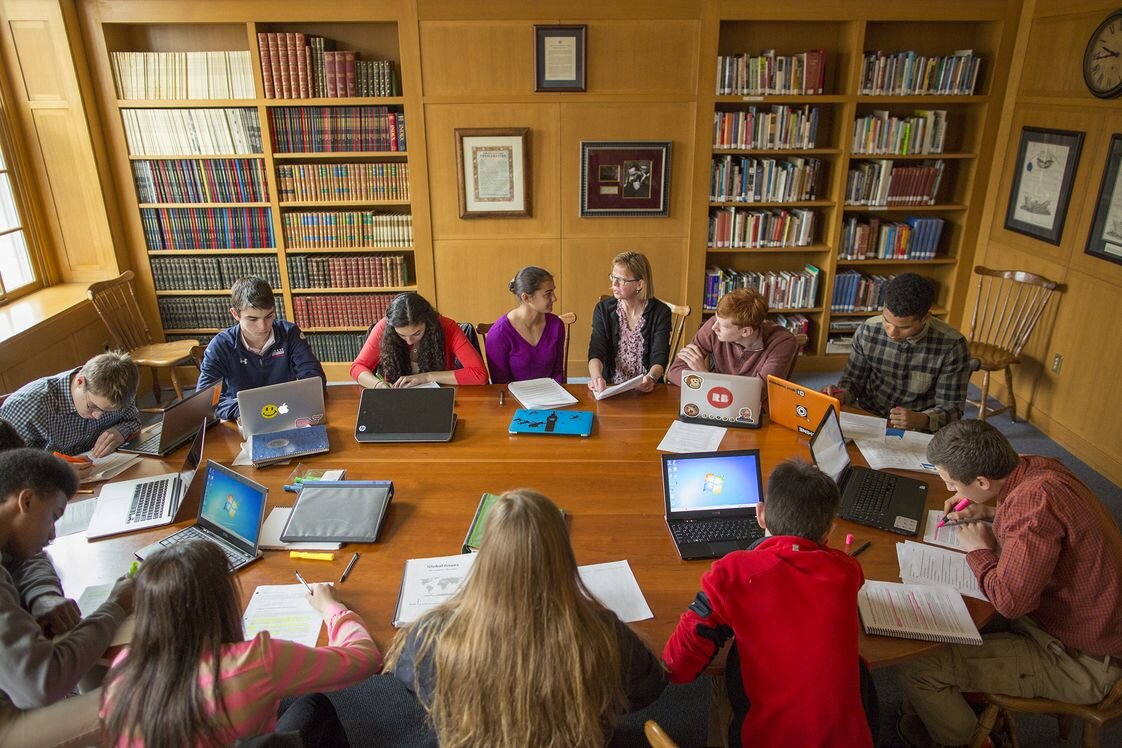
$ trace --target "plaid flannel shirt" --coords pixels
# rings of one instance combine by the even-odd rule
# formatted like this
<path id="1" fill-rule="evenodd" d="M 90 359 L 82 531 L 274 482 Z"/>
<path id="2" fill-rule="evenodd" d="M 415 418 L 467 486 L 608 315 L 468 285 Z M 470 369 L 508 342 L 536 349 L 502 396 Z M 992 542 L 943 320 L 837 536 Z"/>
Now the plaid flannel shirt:
<path id="1" fill-rule="evenodd" d="M 138 409 L 133 401 L 119 411 L 104 414 L 95 419 L 82 418 L 78 413 L 70 391 L 70 380 L 81 368 L 76 369 L 36 380 L 25 385 L 7 398 L 0 410 L 0 417 L 12 424 L 29 446 L 74 455 L 80 454 L 92 448 L 100 434 L 110 428 L 115 428 L 126 438 L 141 428 Z"/>
<path id="2" fill-rule="evenodd" d="M 927 414 L 929 418 L 929 430 L 933 432 L 950 422 L 960 419 L 963 415 L 970 371 L 968 346 L 962 334 L 939 319 L 930 318 L 920 334 L 899 342 L 893 341 L 883 329 L 883 317 L 879 315 L 868 320 L 855 332 L 852 351 L 838 385 L 844 391 L 842 399 L 845 404 L 855 404 L 864 409 L 885 417 L 896 406 Z"/>

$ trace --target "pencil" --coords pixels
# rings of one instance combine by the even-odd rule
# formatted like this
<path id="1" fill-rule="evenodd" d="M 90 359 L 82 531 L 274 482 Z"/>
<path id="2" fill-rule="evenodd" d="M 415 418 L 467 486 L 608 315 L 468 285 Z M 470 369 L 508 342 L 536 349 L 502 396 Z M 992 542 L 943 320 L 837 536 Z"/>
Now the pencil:
<path id="1" fill-rule="evenodd" d="M 859 555 L 867 549 L 871 545 L 871 541 L 867 541 L 862 544 L 856 548 L 852 550 L 849 554 L 851 557 L 855 557 Z"/>

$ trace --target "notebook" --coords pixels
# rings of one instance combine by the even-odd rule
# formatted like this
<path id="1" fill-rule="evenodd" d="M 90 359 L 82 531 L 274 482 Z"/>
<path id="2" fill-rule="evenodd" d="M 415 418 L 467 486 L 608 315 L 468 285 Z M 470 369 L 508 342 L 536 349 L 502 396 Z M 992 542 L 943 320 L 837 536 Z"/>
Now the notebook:
<path id="1" fill-rule="evenodd" d="M 326 427 L 321 425 L 257 434 L 250 437 L 251 460 L 255 467 L 261 467 L 290 459 L 329 451 L 329 441 Z"/>
<path id="2" fill-rule="evenodd" d="M 537 379 L 512 382 L 507 385 L 510 392 L 526 409 L 547 409 L 563 407 L 577 403 L 577 399 L 560 384 L 550 377 Z"/>
<path id="3" fill-rule="evenodd" d="M 360 443 L 378 442 L 382 443 L 403 442 L 446 442 L 451 440 L 456 427 L 457 419 L 454 412 L 455 392 L 453 388 L 407 388 L 403 389 L 366 389 L 362 391 L 355 427 L 355 438 Z"/>
<path id="4" fill-rule="evenodd" d="M 279 539 L 287 543 L 322 541 L 345 542 L 375 542 L 394 494 L 393 481 L 353 481 L 316 481 L 302 484 L 295 504 Z"/>
<path id="5" fill-rule="evenodd" d="M 170 473 L 134 480 L 107 484 L 101 490 L 87 530 L 87 538 L 91 539 L 141 529 L 172 524 L 182 506 L 202 458 L 207 422 L 201 420 L 193 443 L 177 473 Z"/>
<path id="6" fill-rule="evenodd" d="M 217 421 L 212 411 L 221 383 L 219 382 L 174 403 L 162 412 L 161 420 L 118 448 L 117 452 L 132 453 L 153 456 L 166 456 L 192 437 L 196 433 L 200 420 L 205 420 L 208 427 Z"/>
<path id="7" fill-rule="evenodd" d="M 158 550 L 178 543 L 199 539 L 214 543 L 224 551 L 230 564 L 230 570 L 235 571 L 260 558 L 258 543 L 268 492 L 266 487 L 209 459 L 204 468 L 203 494 L 196 523 L 189 527 L 137 551 L 135 555 L 142 560 Z"/>
<path id="8" fill-rule="evenodd" d="M 661 455 L 666 523 L 679 555 L 683 560 L 717 558 L 733 551 L 746 549 L 765 534 L 756 521 L 756 507 L 763 493 L 762 475 L 759 450 L 732 451 Z"/>
<path id="9" fill-rule="evenodd" d="M 592 411 L 573 411 L 517 409 L 507 430 L 512 434 L 542 434 L 571 435 L 587 437 L 591 434 L 594 415 Z"/>
<path id="10" fill-rule="evenodd" d="M 927 485 L 921 481 L 852 465 L 845 443 L 837 414 L 832 408 L 827 408 L 810 441 L 809 450 L 814 464 L 838 484 L 841 494 L 840 517 L 861 524 L 905 535 L 916 536 L 925 509 L 927 494 Z"/>
<path id="11" fill-rule="evenodd" d="M 323 382 L 318 376 L 240 391 L 237 395 L 240 415 L 240 424 L 243 435 L 247 437 L 259 434 L 325 423 L 325 413 L 323 393 Z"/>
<path id="12" fill-rule="evenodd" d="M 488 512 L 493 504 L 501 497 L 497 494 L 489 493 L 483 493 L 462 545 L 462 553 L 472 553 L 478 551 L 482 543 L 484 521 Z"/>
<path id="13" fill-rule="evenodd" d="M 764 383 L 757 377 L 748 377 L 709 372 L 684 370 L 681 378 L 679 419 L 686 422 L 743 428 L 758 428 L 761 424 L 761 406 Z"/>
<path id="14" fill-rule="evenodd" d="M 840 412 L 840 404 L 837 399 L 812 389 L 768 374 L 767 380 L 768 394 L 768 410 L 771 421 L 809 436 L 813 434 L 825 411 L 830 408 Z"/>
<path id="15" fill-rule="evenodd" d="M 970 615 L 962 596 L 952 587 L 911 584 L 866 580 L 858 595 L 858 606 L 865 632 L 871 634 L 946 643 L 982 645 L 982 638 Z"/>

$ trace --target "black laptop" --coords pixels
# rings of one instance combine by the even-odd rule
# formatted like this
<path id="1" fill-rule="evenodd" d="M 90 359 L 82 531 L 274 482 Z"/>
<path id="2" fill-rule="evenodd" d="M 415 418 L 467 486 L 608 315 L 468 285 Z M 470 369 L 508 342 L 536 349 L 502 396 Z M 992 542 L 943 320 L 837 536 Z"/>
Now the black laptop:
<path id="1" fill-rule="evenodd" d="M 140 434 L 119 447 L 117 451 L 152 456 L 166 456 L 195 435 L 199 428 L 200 421 L 205 419 L 207 428 L 216 422 L 213 405 L 217 391 L 222 382 L 217 382 L 212 385 L 172 404 L 162 412 L 161 421 L 148 432 L 142 430 Z"/>
<path id="2" fill-rule="evenodd" d="M 853 466 L 850 460 L 836 410 L 828 407 L 810 441 L 810 452 L 815 465 L 834 479 L 841 492 L 841 505 L 838 516 L 850 521 L 899 534 L 913 536 L 917 535 L 924 514 L 927 497 L 927 485 L 922 481 L 864 467 Z"/>
<path id="3" fill-rule="evenodd" d="M 719 558 L 732 551 L 747 549 L 765 533 L 756 520 L 756 507 L 763 493 L 759 450 L 741 450 L 720 452 L 661 454 L 666 523 L 679 554 L 683 560 Z"/>
<path id="4" fill-rule="evenodd" d="M 355 439 L 361 443 L 431 442 L 446 442 L 451 440 L 457 421 L 454 411 L 455 388 L 425 388 L 383 389 L 365 389 L 361 395 L 355 430 Z"/>

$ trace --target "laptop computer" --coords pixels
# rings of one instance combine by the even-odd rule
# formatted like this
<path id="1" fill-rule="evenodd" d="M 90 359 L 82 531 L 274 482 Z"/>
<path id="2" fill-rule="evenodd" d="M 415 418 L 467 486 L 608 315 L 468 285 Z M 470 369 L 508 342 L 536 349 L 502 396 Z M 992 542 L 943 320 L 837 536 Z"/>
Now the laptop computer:
<path id="1" fill-rule="evenodd" d="M 323 382 L 318 376 L 240 391 L 237 395 L 240 415 L 240 424 L 243 435 L 249 437 L 254 435 L 325 423 L 325 413 L 323 391 Z"/>
<path id="2" fill-rule="evenodd" d="M 87 532 L 90 539 L 173 523 L 184 501 L 202 459 L 207 422 L 203 420 L 198 427 L 194 441 L 184 460 L 179 472 L 107 484 L 100 491 Z"/>
<path id="3" fill-rule="evenodd" d="M 769 374 L 767 378 L 768 394 L 768 411 L 771 421 L 811 437 L 820 422 L 826 410 L 831 409 L 840 412 L 840 404 L 837 399 L 813 389 L 777 377 Z"/>
<path id="4" fill-rule="evenodd" d="M 208 427 L 217 421 L 213 414 L 213 406 L 221 384 L 218 382 L 213 385 L 173 404 L 162 412 L 161 421 L 150 429 L 147 433 L 143 430 L 135 437 L 119 447 L 118 452 L 155 456 L 166 456 L 193 436 L 197 430 L 197 424 L 205 418 Z"/>
<path id="5" fill-rule="evenodd" d="M 687 370 L 682 371 L 679 420 L 699 424 L 748 428 L 759 428 L 761 424 L 761 406 L 764 383 L 760 378 L 722 374 L 714 372 L 703 372 Z"/>
<path id="6" fill-rule="evenodd" d="M 509 434 L 541 434 L 572 435 L 584 437 L 590 436 L 595 414 L 591 411 L 527 409 L 517 409 L 508 428 Z"/>
<path id="7" fill-rule="evenodd" d="M 421 442 L 446 442 L 451 440 L 457 424 L 457 417 L 454 411 L 455 389 L 443 388 L 366 389 L 362 391 L 356 422 L 355 437 L 358 442 L 365 443 Z"/>
<path id="8" fill-rule="evenodd" d="M 196 524 L 137 551 L 135 555 L 142 560 L 159 549 L 189 540 L 200 539 L 215 543 L 224 551 L 230 563 L 230 570 L 234 571 L 260 558 L 259 542 L 261 525 L 267 501 L 268 488 L 212 460 L 208 460 L 204 468 L 203 493 Z"/>
<path id="9" fill-rule="evenodd" d="M 717 452 L 673 454 L 661 454 L 666 523 L 679 555 L 683 560 L 718 558 L 732 551 L 746 549 L 765 534 L 756 521 L 756 507 L 763 493 L 763 485 L 759 449 Z"/>
<path id="10" fill-rule="evenodd" d="M 817 467 L 835 480 L 841 492 L 840 518 L 904 535 L 916 536 L 925 510 L 928 486 L 921 481 L 851 464 L 837 413 L 832 409 L 827 409 L 810 441 L 811 457 Z"/>

